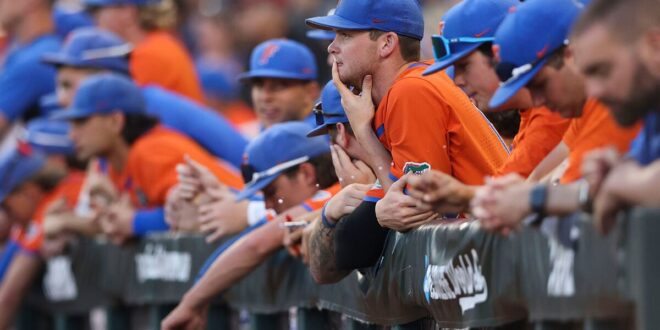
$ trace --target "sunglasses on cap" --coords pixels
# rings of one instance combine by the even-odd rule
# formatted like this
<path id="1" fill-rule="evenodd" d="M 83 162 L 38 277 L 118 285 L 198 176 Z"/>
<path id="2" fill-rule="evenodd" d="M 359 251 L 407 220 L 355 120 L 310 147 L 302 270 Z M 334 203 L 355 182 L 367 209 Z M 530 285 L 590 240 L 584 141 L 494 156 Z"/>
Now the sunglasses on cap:
<path id="1" fill-rule="evenodd" d="M 442 60 L 452 54 L 451 49 L 451 44 L 462 43 L 480 43 L 491 42 L 495 39 L 492 37 L 486 37 L 482 38 L 472 37 L 447 38 L 443 36 L 439 35 L 432 35 L 432 45 L 434 53 L 435 60 Z"/>
<path id="2" fill-rule="evenodd" d="M 339 117 L 343 117 L 344 115 L 336 113 L 324 113 L 323 111 L 323 107 L 321 101 L 314 106 L 312 110 L 315 117 L 316 123 L 317 126 L 324 125 L 325 123 L 325 118 Z"/>
<path id="3" fill-rule="evenodd" d="M 293 167 L 301 164 L 306 162 L 311 158 L 308 156 L 304 156 L 285 162 L 281 163 L 270 168 L 266 170 L 258 172 L 251 164 L 245 164 L 241 165 L 241 172 L 243 179 L 247 186 L 253 185 L 259 180 L 279 173 Z"/>

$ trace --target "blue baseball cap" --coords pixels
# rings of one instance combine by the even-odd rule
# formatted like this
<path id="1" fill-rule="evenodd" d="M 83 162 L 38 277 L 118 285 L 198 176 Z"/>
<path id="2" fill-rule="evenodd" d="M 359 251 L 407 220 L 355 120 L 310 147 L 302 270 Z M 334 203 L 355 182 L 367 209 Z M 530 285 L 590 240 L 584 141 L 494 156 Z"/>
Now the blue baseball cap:
<path id="1" fill-rule="evenodd" d="M 452 7 L 443 17 L 444 25 L 442 35 L 436 35 L 432 37 L 434 53 L 437 61 L 424 71 L 424 75 L 432 74 L 454 64 L 457 61 L 463 58 L 485 43 L 492 42 L 498 27 L 512 7 L 519 5 L 519 0 L 465 0 Z"/>
<path id="2" fill-rule="evenodd" d="M 2 201 L 17 187 L 25 181 L 40 171 L 46 162 L 46 155 L 42 152 L 33 148 L 24 142 L 19 142 L 15 148 L 9 152 L 3 153 L 0 157 L 0 175 L 3 179 L 0 182 L 0 201 Z"/>
<path id="3" fill-rule="evenodd" d="M 414 39 L 421 40 L 424 34 L 424 21 L 421 7 L 417 0 L 345 0 L 339 2 L 334 14 L 306 19 L 306 24 L 314 28 L 328 30 L 334 29 L 341 30 L 378 30 L 388 32 L 394 32 Z"/>
<path id="4" fill-rule="evenodd" d="M 534 0 L 522 3 L 511 13 L 504 20 L 495 34 L 494 44 L 500 47 L 500 63 L 497 67 L 497 73 L 502 83 L 491 99 L 489 107 L 496 108 L 502 105 L 526 85 L 543 67 L 554 52 L 569 43 L 567 39 L 574 23 L 583 10 L 584 5 L 576 0 Z"/>
<path id="5" fill-rule="evenodd" d="M 129 75 L 129 69 L 128 56 L 133 48 L 131 44 L 127 43 L 122 39 L 111 32 L 92 27 L 78 29 L 72 32 L 58 53 L 53 53 L 42 55 L 42 62 L 58 66 L 63 66 L 106 69 Z"/>
<path id="6" fill-rule="evenodd" d="M 215 98 L 223 100 L 233 100 L 238 97 L 239 89 L 234 79 L 229 77 L 230 74 L 218 67 L 214 67 L 210 65 L 202 65 L 197 65 L 197 70 L 202 87 L 206 95 Z"/>
<path id="7" fill-rule="evenodd" d="M 70 126 L 68 122 L 48 119 L 46 118 L 37 118 L 30 121 L 27 125 L 25 133 L 21 140 L 27 143 L 33 147 L 49 155 L 73 155 L 75 150 L 73 141 L 69 137 Z"/>
<path id="8" fill-rule="evenodd" d="M 322 154 L 330 152 L 329 144 L 324 137 L 307 138 L 307 134 L 312 127 L 306 123 L 294 121 L 273 125 L 248 144 L 245 151 L 243 164 L 241 168 L 246 187 L 236 196 L 237 200 L 242 200 L 251 197 L 271 183 L 282 173 L 288 169 L 308 161 L 312 158 Z"/>
<path id="9" fill-rule="evenodd" d="M 94 26 L 94 21 L 87 11 L 81 10 L 69 10 L 61 6 L 56 6 L 53 11 L 53 18 L 55 26 L 55 31 L 60 37 L 65 38 L 69 35 L 69 33 L 77 29 L 85 27 L 90 27 Z"/>
<path id="10" fill-rule="evenodd" d="M 314 56 L 308 47 L 298 42 L 285 39 L 271 39 L 256 46 L 252 52 L 250 60 L 250 70 L 239 75 L 239 80 L 246 80 L 254 78 L 271 78 L 305 80 L 313 80 L 317 79 L 317 66 Z"/>
<path id="11" fill-rule="evenodd" d="M 141 6 L 148 5 L 157 4 L 161 2 L 161 0 L 83 0 L 82 3 L 85 6 L 102 7 L 122 5 L 132 5 Z"/>
<path id="12" fill-rule="evenodd" d="M 98 114 L 109 114 L 115 112 L 122 112 L 128 114 L 146 114 L 146 104 L 140 88 L 136 85 L 128 78 L 118 74 L 108 73 L 93 76 L 83 81 L 78 90 L 75 96 L 71 107 L 65 110 L 56 112 L 51 117 L 57 120 L 71 120 L 85 118 Z"/>
<path id="13" fill-rule="evenodd" d="M 341 97 L 333 81 L 329 81 L 324 87 L 321 94 L 321 102 L 315 107 L 314 111 L 317 127 L 308 133 L 307 136 L 310 137 L 327 134 L 328 128 L 331 125 L 339 123 L 348 123 L 349 121 L 344 109 L 341 104 Z"/>

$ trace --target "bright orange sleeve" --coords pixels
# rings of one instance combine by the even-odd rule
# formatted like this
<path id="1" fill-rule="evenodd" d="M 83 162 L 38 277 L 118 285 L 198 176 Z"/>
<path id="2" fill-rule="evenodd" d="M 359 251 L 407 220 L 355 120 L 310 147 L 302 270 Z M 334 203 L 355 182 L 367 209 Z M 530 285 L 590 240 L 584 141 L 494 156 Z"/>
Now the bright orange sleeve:
<path id="1" fill-rule="evenodd" d="M 563 118 L 557 114 L 545 108 L 535 108 L 521 111 L 521 121 L 520 130 L 514 140 L 512 151 L 505 163 L 498 171 L 498 175 L 505 175 L 511 173 L 516 173 L 526 178 L 536 167 L 556 146 L 561 141 L 571 122 L 571 120 Z"/>
<path id="2" fill-rule="evenodd" d="M 239 174 L 221 163 L 218 159 L 207 153 L 204 149 L 188 138 L 176 132 L 161 128 L 155 128 L 153 132 L 146 133 L 152 136 L 146 136 L 136 142 L 129 157 L 129 175 L 132 181 L 133 187 L 136 191 L 139 205 L 152 207 L 161 206 L 165 203 L 166 195 L 170 188 L 178 183 L 178 176 L 176 172 L 176 165 L 182 162 L 186 154 L 213 172 L 220 181 L 229 186 L 236 189 L 242 188 L 243 184 Z M 140 198 L 142 193 L 144 197 Z"/>
<path id="3" fill-rule="evenodd" d="M 576 131 L 574 140 L 568 140 L 572 143 L 568 144 L 570 150 L 568 167 L 561 178 L 560 183 L 565 184 L 573 182 L 581 178 L 582 174 L 582 160 L 588 153 L 594 150 L 610 146 L 614 147 L 621 153 L 627 152 L 632 142 L 638 134 L 641 127 L 639 124 L 629 128 L 622 128 L 617 124 L 607 108 L 600 103 L 594 100 L 589 100 L 585 106 L 579 125 L 575 125 Z M 566 143 L 566 136 L 564 140 Z"/>
<path id="4" fill-rule="evenodd" d="M 393 162 L 389 172 L 397 178 L 410 171 L 417 173 L 432 169 L 451 174 L 451 165 L 447 147 L 446 115 L 438 115 L 438 112 L 447 112 L 443 102 L 429 81 L 420 78 L 413 77 L 402 79 L 395 84 L 382 102 L 386 102 L 386 108 L 383 114 L 383 127 L 390 150 Z M 416 97 L 410 97 L 411 92 Z"/>

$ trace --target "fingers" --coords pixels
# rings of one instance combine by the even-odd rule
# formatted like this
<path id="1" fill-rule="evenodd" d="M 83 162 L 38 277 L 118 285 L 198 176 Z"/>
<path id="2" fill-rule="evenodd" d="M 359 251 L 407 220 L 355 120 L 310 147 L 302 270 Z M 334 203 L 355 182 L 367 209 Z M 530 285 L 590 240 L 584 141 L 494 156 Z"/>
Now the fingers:
<path id="1" fill-rule="evenodd" d="M 371 100 L 371 93 L 373 82 L 373 80 L 372 75 L 366 75 L 363 79 L 361 92 L 362 90 L 362 97 L 367 97 Z"/>
<path id="2" fill-rule="evenodd" d="M 403 193 L 403 191 L 405 188 L 408 182 L 410 175 L 411 174 L 406 174 L 398 180 L 393 183 L 390 187 L 388 193 L 389 195 L 389 192 L 399 192 Z"/>
<path id="3" fill-rule="evenodd" d="M 349 95 L 352 95 L 352 93 L 340 79 L 338 69 L 337 63 L 333 61 L 332 70 L 332 79 L 335 86 L 339 92 L 341 96 L 342 100 Z"/>
<path id="4" fill-rule="evenodd" d="M 354 167 L 352 162 L 349 156 L 348 155 L 341 146 L 337 145 L 334 145 L 335 151 L 337 155 L 338 159 L 339 162 L 342 168 L 347 168 L 356 170 L 358 169 Z"/>

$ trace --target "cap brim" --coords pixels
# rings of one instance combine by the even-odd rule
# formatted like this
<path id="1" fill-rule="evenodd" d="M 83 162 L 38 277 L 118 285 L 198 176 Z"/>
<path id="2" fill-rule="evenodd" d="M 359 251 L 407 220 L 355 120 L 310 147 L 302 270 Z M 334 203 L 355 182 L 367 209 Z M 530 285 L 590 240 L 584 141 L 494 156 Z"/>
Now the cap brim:
<path id="1" fill-rule="evenodd" d="M 546 63 L 548 59 L 547 58 L 539 62 L 535 67 L 534 67 L 529 71 L 507 82 L 502 84 L 497 90 L 491 99 L 488 107 L 492 109 L 500 107 L 504 104 L 510 99 L 520 90 L 526 86 L 541 69 Z"/>
<path id="2" fill-rule="evenodd" d="M 50 115 L 49 119 L 63 121 L 68 121 L 78 119 L 85 118 L 90 116 L 90 114 L 81 110 L 73 109 L 66 109 L 68 110 L 64 110 L 56 111 Z"/>
<path id="3" fill-rule="evenodd" d="M 327 134 L 328 132 L 328 124 L 324 124 L 315 128 L 307 133 L 307 137 L 314 137 Z"/>
<path id="4" fill-rule="evenodd" d="M 259 180 L 255 183 L 251 185 L 246 185 L 244 189 L 236 195 L 236 201 L 238 202 L 244 200 L 253 196 L 263 189 L 276 179 L 281 173 L 276 173 L 276 174 L 263 178 Z"/>
<path id="5" fill-rule="evenodd" d="M 326 30 L 340 29 L 343 30 L 368 30 L 372 29 L 372 27 L 356 23 L 352 21 L 348 20 L 336 15 L 330 15 L 328 16 L 322 16 L 310 18 L 305 20 L 305 23 L 309 26 L 317 29 Z"/>
<path id="6" fill-rule="evenodd" d="M 309 75 L 303 74 L 297 74 L 289 72 L 277 70 L 252 70 L 238 75 L 237 79 L 242 82 L 255 78 L 275 78 L 284 79 L 307 80 L 315 80 L 316 78 Z"/>
<path id="7" fill-rule="evenodd" d="M 445 69 L 446 68 L 453 65 L 457 61 L 463 58 L 478 48 L 483 44 L 481 43 L 475 43 L 468 46 L 464 49 L 458 52 L 452 54 L 434 63 L 427 68 L 423 73 L 424 76 L 432 74 Z"/>
<path id="8" fill-rule="evenodd" d="M 316 30 L 311 30 L 306 32 L 306 36 L 309 38 L 319 40 L 334 40 L 336 33 L 331 31 L 315 29 Z"/>
<path id="9" fill-rule="evenodd" d="M 44 54 L 41 58 L 41 62 L 43 63 L 52 65 L 57 66 L 67 65 L 68 66 L 74 66 L 78 63 L 75 60 L 69 57 L 64 54 L 52 53 L 48 53 L 50 54 Z"/>

